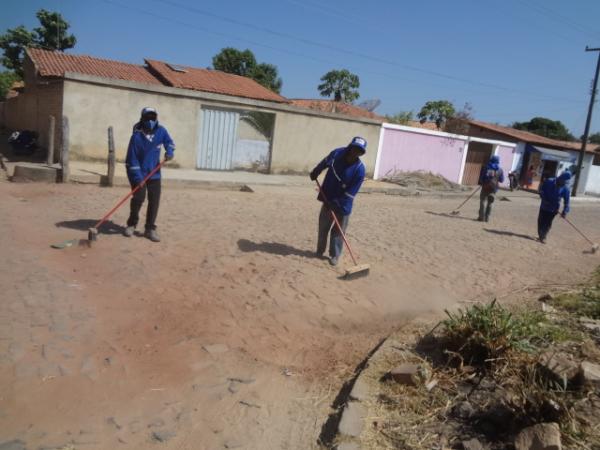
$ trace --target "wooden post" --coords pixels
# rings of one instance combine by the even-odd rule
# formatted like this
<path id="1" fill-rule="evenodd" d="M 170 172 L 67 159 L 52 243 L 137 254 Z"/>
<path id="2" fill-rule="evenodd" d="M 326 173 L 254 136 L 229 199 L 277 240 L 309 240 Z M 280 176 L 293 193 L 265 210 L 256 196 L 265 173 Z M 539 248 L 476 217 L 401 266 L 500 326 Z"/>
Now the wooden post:
<path id="1" fill-rule="evenodd" d="M 54 164 L 54 150 L 55 128 L 55 117 L 51 115 L 49 118 L 48 141 L 47 162 L 48 166 Z"/>
<path id="2" fill-rule="evenodd" d="M 62 116 L 62 146 L 60 158 L 62 178 L 62 182 L 65 183 L 69 181 L 69 124 L 67 116 Z"/>
<path id="3" fill-rule="evenodd" d="M 108 130 L 108 161 L 107 182 L 107 186 L 112 187 L 113 185 L 115 169 L 115 151 L 114 138 L 113 127 L 109 125 Z"/>

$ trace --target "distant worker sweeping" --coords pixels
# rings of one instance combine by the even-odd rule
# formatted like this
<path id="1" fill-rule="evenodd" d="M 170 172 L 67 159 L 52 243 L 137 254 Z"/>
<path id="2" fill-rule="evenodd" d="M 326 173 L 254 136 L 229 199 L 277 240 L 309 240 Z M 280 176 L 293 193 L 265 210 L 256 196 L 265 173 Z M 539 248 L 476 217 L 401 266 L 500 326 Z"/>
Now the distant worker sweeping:
<path id="1" fill-rule="evenodd" d="M 354 137 L 348 146 L 335 149 L 314 168 L 310 175 L 311 180 L 316 181 L 319 175 L 323 170 L 328 169 L 318 197 L 319 201 L 323 202 L 319 217 L 317 255 L 322 257 L 326 249 L 328 236 L 330 233 L 329 258 L 330 264 L 334 266 L 338 263 L 344 242 L 344 234 L 348 225 L 353 206 L 353 202 L 364 180 L 365 174 L 365 167 L 359 157 L 366 153 L 367 141 L 361 137 Z"/>
<path id="2" fill-rule="evenodd" d="M 557 178 L 552 177 L 545 180 L 539 190 L 539 194 L 541 198 L 541 203 L 538 218 L 538 235 L 540 243 L 545 243 L 548 233 L 551 229 L 552 223 L 555 217 L 559 212 L 561 199 L 563 200 L 563 209 L 561 215 L 564 219 L 570 210 L 570 192 L 567 185 L 571 177 L 571 172 L 565 171 Z"/>
<path id="3" fill-rule="evenodd" d="M 480 205 L 478 221 L 483 221 L 488 222 L 492 211 L 492 206 L 495 200 L 495 196 L 498 190 L 500 183 L 504 182 L 504 175 L 503 171 L 500 167 L 500 158 L 496 155 L 492 155 L 486 166 L 483 167 L 481 171 L 478 184 L 481 186 L 480 201 Z"/>
<path id="4" fill-rule="evenodd" d="M 144 183 L 133 195 L 130 204 L 130 213 L 124 235 L 128 237 L 132 237 L 139 220 L 139 213 L 148 192 L 148 206 L 146 215 L 145 230 L 144 236 L 154 242 L 159 242 L 160 239 L 156 231 L 156 223 L 161 193 L 161 179 L 160 166 L 161 146 L 165 149 L 165 161 L 173 160 L 175 145 L 166 129 L 158 123 L 157 111 L 152 108 L 144 108 L 141 113 L 141 117 L 138 123 L 134 126 L 127 153 L 126 161 L 127 175 L 132 188 Z M 144 179 L 150 174 L 149 180 Z"/>

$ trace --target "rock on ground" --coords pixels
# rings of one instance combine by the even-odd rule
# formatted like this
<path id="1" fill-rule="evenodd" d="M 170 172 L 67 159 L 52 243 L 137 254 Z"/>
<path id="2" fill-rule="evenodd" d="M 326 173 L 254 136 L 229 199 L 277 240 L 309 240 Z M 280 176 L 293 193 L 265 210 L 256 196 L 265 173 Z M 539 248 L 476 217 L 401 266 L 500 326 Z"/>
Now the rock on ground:
<path id="1" fill-rule="evenodd" d="M 515 450 L 562 450 L 560 429 L 557 423 L 544 423 L 543 424 L 539 424 L 523 429 L 517 436 L 515 440 Z"/>
<path id="2" fill-rule="evenodd" d="M 366 410 L 359 402 L 349 402 L 344 411 L 339 426 L 339 430 L 340 434 L 348 436 L 357 437 L 361 435 L 366 415 Z"/>
<path id="3" fill-rule="evenodd" d="M 426 382 L 429 378 L 430 371 L 424 364 L 403 364 L 390 371 L 390 378 L 400 384 L 411 385 L 415 386 L 423 382 Z"/>
<path id="4" fill-rule="evenodd" d="M 485 450 L 485 448 L 479 440 L 475 439 L 472 439 L 467 441 L 463 441 L 462 443 L 464 450 Z"/>
<path id="5" fill-rule="evenodd" d="M 585 361 L 581 363 L 581 376 L 584 383 L 591 385 L 597 388 L 600 388 L 600 365 Z"/>

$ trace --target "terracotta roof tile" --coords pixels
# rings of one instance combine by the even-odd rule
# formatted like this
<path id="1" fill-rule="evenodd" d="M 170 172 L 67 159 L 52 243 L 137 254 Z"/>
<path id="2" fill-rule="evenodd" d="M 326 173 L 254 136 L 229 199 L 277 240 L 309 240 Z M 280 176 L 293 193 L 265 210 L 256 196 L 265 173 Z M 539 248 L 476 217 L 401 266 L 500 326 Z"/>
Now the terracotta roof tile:
<path id="1" fill-rule="evenodd" d="M 435 122 L 426 122 L 420 123 L 422 122 L 418 121 L 411 120 L 405 125 L 410 127 L 426 129 L 434 131 L 443 131 L 443 127 L 442 129 L 438 128 Z"/>
<path id="2" fill-rule="evenodd" d="M 214 70 L 202 69 L 184 66 L 174 65 L 168 64 L 164 62 L 146 59 L 146 62 L 151 70 L 167 84 L 174 87 L 180 88 L 235 96 L 267 101 L 280 102 L 289 102 L 286 98 L 266 88 L 255 81 L 249 78 Z"/>
<path id="3" fill-rule="evenodd" d="M 72 55 L 57 51 L 52 51 L 34 48 L 28 48 L 27 52 L 40 76 L 45 77 L 63 77 L 66 72 L 72 72 L 87 75 L 131 81 L 142 83 L 158 85 L 163 84 L 143 66 L 126 63 L 82 55 Z"/>
<path id="4" fill-rule="evenodd" d="M 267 89 L 251 79 L 218 71 L 171 65 L 158 61 L 146 60 L 147 66 L 133 64 L 81 55 L 74 55 L 61 52 L 32 48 L 28 48 L 27 53 L 41 77 L 63 77 L 66 72 L 72 72 L 87 75 L 158 85 L 165 85 L 183 89 L 202 91 L 268 101 L 281 102 L 287 102 L 287 99 Z M 176 71 L 172 67 L 180 68 L 184 71 Z"/>
<path id="5" fill-rule="evenodd" d="M 471 120 L 470 123 L 481 128 L 501 134 L 524 142 L 545 146 L 555 147 L 561 149 L 575 150 L 576 151 L 581 149 L 581 142 L 562 141 L 548 138 L 529 132 L 499 125 L 473 120 Z M 592 152 L 600 149 L 600 145 L 588 144 L 586 151 Z"/>
<path id="6" fill-rule="evenodd" d="M 351 104 L 329 100 L 313 99 L 292 99 L 291 103 L 296 106 L 329 113 L 336 113 L 359 118 L 364 118 L 382 121 L 385 121 L 385 118 L 367 110 Z"/>

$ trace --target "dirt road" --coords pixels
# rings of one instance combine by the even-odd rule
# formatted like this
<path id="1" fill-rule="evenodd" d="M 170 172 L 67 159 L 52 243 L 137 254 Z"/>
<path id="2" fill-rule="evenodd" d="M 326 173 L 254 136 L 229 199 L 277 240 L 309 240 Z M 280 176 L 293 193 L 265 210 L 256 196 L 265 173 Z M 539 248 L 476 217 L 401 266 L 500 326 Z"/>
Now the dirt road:
<path id="1" fill-rule="evenodd" d="M 14 441 L 15 448 L 135 449 L 152 448 L 177 449 L 313 449 L 331 402 L 343 380 L 380 339 L 418 313 L 437 312 L 460 301 L 504 296 L 528 285 L 581 282 L 600 262 L 599 255 L 581 254 L 588 246 L 558 219 L 546 246 L 533 241 L 537 204 L 533 197 L 519 197 L 510 202 L 497 202 L 492 223 L 475 223 L 475 201 L 457 219 L 438 214 L 452 210 L 458 201 L 378 195 L 360 195 L 348 230 L 361 259 L 373 265 L 370 277 L 348 282 L 336 279 L 341 270 L 313 257 L 318 207 L 314 192 L 305 188 L 258 188 L 256 193 L 178 189 L 165 189 L 159 219 L 160 245 L 140 237 L 122 238 L 120 225 L 112 225 L 93 248 L 51 249 L 48 244 L 86 235 L 85 230 L 126 191 L 120 188 L 102 189 L 95 186 L 14 184 L 3 181 L 0 185 L 0 443 Z M 596 202 L 575 204 L 572 218 L 583 230 L 597 230 L 600 208 Z M 124 224 L 126 210 L 116 213 L 115 224 Z"/>

